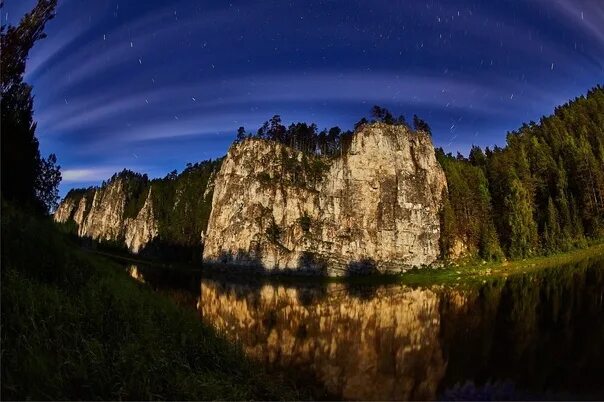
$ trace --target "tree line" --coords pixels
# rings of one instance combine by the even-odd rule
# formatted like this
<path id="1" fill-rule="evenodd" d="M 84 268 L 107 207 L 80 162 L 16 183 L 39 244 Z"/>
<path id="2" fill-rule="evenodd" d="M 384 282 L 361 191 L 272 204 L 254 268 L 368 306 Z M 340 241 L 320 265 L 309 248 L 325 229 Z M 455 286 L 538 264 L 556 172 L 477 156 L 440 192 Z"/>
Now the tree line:
<path id="1" fill-rule="evenodd" d="M 598 85 L 582 96 L 555 109 L 554 114 L 529 123 L 507 135 L 506 147 L 482 148 L 473 146 L 468 156 L 447 154 L 441 149 L 437 149 L 437 156 L 447 175 L 448 191 L 441 216 L 442 230 L 442 248 L 445 258 L 454 254 L 457 242 L 462 242 L 469 251 L 487 259 L 497 259 L 506 256 L 515 259 L 541 254 L 551 254 L 583 246 L 590 240 L 604 237 L 604 89 Z"/>
<path id="2" fill-rule="evenodd" d="M 307 123 L 301 122 L 293 123 L 286 127 L 283 123 L 279 115 L 275 115 L 270 119 L 265 121 L 255 133 L 247 132 L 243 126 L 238 128 L 235 142 L 240 142 L 251 138 L 268 140 L 278 142 L 310 155 L 326 156 L 331 157 L 340 155 L 346 152 L 352 141 L 354 131 L 350 130 L 343 131 L 340 127 L 336 126 L 319 131 L 316 123 Z M 354 126 L 355 131 L 361 129 L 364 125 L 379 122 L 392 125 L 403 125 L 412 131 L 403 114 L 395 118 L 390 111 L 383 107 L 376 105 L 371 108 L 371 119 L 361 118 Z M 413 115 L 413 130 L 426 132 L 431 135 L 430 125 L 416 115 Z"/>

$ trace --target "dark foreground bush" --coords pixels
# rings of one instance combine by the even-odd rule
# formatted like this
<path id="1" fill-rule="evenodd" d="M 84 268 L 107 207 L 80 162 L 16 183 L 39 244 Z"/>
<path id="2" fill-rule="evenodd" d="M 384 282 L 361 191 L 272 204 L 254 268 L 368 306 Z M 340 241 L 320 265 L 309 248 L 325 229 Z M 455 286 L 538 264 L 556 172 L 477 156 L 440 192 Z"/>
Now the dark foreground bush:
<path id="1" fill-rule="evenodd" d="M 2 213 L 2 297 L 1 315 L 2 399 L 297 399 L 301 396 L 265 373 L 242 355 L 241 351 L 203 325 L 194 312 L 185 310 L 127 277 L 120 266 L 72 248 L 54 229 L 52 223 L 30 217 L 4 204 Z"/>

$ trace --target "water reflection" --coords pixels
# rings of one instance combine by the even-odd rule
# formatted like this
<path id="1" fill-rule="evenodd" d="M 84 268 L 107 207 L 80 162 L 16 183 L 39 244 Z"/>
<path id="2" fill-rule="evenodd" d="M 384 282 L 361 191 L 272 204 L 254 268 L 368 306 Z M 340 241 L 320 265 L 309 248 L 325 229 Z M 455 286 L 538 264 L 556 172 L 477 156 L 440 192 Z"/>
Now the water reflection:
<path id="1" fill-rule="evenodd" d="M 331 284 L 316 302 L 308 302 L 310 290 L 302 292 L 292 287 L 265 285 L 258 289 L 206 280 L 201 283 L 201 306 L 204 318 L 232 338 L 243 344 L 248 354 L 272 367 L 296 368 L 316 377 L 330 395 L 359 399 L 424 399 L 433 397 L 445 371 L 445 364 L 439 343 L 440 322 L 438 296 L 434 291 L 396 286 L 379 288 L 371 299 L 351 297 L 343 284 Z"/>
<path id="2" fill-rule="evenodd" d="M 198 281 L 197 307 L 204 320 L 242 345 L 249 356 L 262 362 L 270 369 L 287 372 L 302 385 L 314 387 L 316 398 L 373 399 L 425 399 L 602 398 L 604 394 L 601 376 L 604 369 L 604 260 L 600 259 L 491 282 L 477 287 L 455 287 L 434 286 L 413 288 L 405 285 L 372 286 L 370 290 L 343 284 L 302 285 L 256 284 L 205 278 Z"/>
<path id="3" fill-rule="evenodd" d="M 128 268 L 128 272 L 131 277 L 137 281 L 141 283 L 145 283 L 145 280 L 142 273 L 136 264 L 130 264 Z"/>

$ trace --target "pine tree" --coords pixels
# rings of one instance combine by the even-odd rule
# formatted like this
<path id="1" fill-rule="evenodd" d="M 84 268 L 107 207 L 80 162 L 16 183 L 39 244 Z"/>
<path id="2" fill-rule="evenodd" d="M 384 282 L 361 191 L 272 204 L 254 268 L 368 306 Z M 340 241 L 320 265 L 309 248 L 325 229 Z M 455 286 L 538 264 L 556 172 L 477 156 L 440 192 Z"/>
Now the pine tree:
<path id="1" fill-rule="evenodd" d="M 548 201 L 547 210 L 547 216 L 544 231 L 544 244 L 543 246 L 546 253 L 553 253 L 557 252 L 561 250 L 561 237 L 562 233 L 561 231 L 558 212 L 551 197 L 550 197 Z"/>
<path id="2" fill-rule="evenodd" d="M 504 203 L 508 211 L 506 217 L 510 235 L 508 253 L 512 258 L 522 258 L 530 256 L 535 253 L 537 242 L 537 230 L 535 222 L 533 218 L 533 210 L 528 192 L 520 180 L 515 176 L 511 181 L 509 190 L 509 194 L 505 198 Z"/>

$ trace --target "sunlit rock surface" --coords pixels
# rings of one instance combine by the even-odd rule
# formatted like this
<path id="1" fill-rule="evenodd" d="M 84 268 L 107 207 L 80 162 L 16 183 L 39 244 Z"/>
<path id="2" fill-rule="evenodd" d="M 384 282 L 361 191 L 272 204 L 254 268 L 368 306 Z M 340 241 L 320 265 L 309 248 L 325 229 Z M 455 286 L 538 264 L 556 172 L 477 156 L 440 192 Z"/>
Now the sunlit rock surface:
<path id="1" fill-rule="evenodd" d="M 307 156 L 282 144 L 260 140 L 247 140 L 232 146 L 216 178 L 211 212 L 204 249 L 204 260 L 212 262 L 259 266 L 267 270 L 292 269 L 339 275 L 361 271 L 397 271 L 434 262 L 439 255 L 441 193 L 446 187 L 446 177 L 436 159 L 430 136 L 421 132 L 415 133 L 402 126 L 373 124 L 365 126 L 354 135 L 350 148 L 339 157 L 331 160 Z"/>
<path id="2" fill-rule="evenodd" d="M 124 242 L 131 252 L 136 253 L 150 241 L 157 236 L 158 230 L 151 198 L 151 189 L 149 189 L 145 202 L 135 218 L 128 218 L 124 216 L 124 208 L 126 200 L 126 196 L 122 179 L 118 178 L 103 187 L 91 190 L 82 195 L 79 200 L 67 198 L 60 204 L 54 215 L 54 220 L 63 223 L 73 220 L 77 226 L 77 234 L 81 237 L 88 237 L 95 240 Z"/>
<path id="3" fill-rule="evenodd" d="M 151 196 L 152 188 L 149 188 L 149 192 L 147 197 L 143 206 L 134 219 L 126 218 L 124 222 L 125 228 L 125 241 L 129 250 L 136 254 L 150 241 L 158 235 L 158 231 L 157 222 L 155 218 L 153 204 Z"/>

